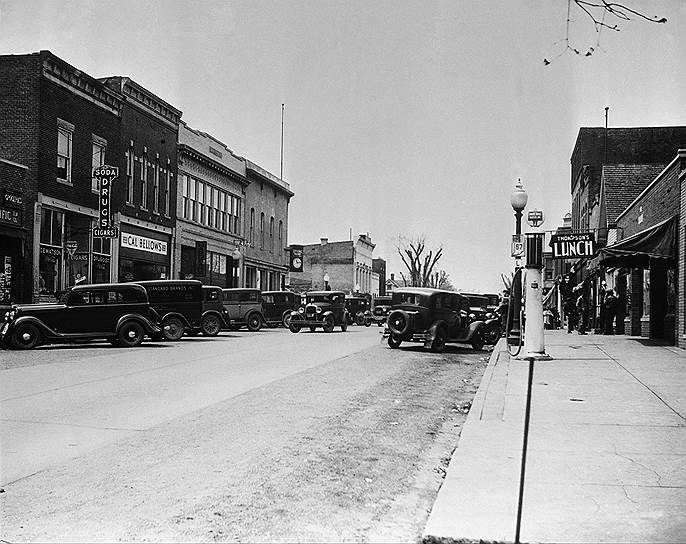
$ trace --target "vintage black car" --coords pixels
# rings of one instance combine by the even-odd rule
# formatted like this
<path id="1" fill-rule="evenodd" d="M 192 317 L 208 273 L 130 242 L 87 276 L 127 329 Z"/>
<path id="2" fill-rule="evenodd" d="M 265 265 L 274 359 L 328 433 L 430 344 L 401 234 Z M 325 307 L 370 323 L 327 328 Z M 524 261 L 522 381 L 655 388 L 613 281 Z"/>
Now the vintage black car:
<path id="1" fill-rule="evenodd" d="M 369 327 L 372 321 L 372 314 L 370 308 L 370 296 L 356 295 L 346 295 L 345 300 L 346 305 L 350 319 L 350 324 L 363 325 Z"/>
<path id="2" fill-rule="evenodd" d="M 194 335 L 201 333 L 205 336 L 211 337 L 217 336 L 221 329 L 226 327 L 223 317 L 222 288 L 217 286 L 210 286 L 202 285 L 202 315 L 199 328 L 192 329 L 189 334 Z"/>
<path id="3" fill-rule="evenodd" d="M 145 280 L 134 282 L 144 287 L 147 292 L 151 306 L 160 314 L 161 318 L 164 339 L 174 341 L 180 339 L 186 331 L 190 332 L 201 328 L 201 322 L 203 311 L 203 304 L 202 283 L 197 280 Z"/>
<path id="4" fill-rule="evenodd" d="M 250 331 L 254 332 L 259 331 L 265 321 L 262 304 L 262 298 L 260 290 L 256 288 L 231 288 L 223 290 L 224 321 L 230 330 L 239 330 L 242 326 L 246 326 Z"/>
<path id="5" fill-rule="evenodd" d="M 317 327 L 322 327 L 325 332 L 332 332 L 335 326 L 340 326 L 342 331 L 346 331 L 349 323 L 349 316 L 345 301 L 345 293 L 341 291 L 314 291 L 306 293 L 305 304 L 300 306 L 297 311 L 292 312 L 289 328 L 294 333 L 298 333 L 303 327 L 308 327 L 313 333 Z"/>
<path id="6" fill-rule="evenodd" d="M 497 303 L 498 298 L 497 295 L 491 295 L 471 293 L 460 293 L 469 299 L 470 309 L 470 319 L 484 321 L 483 335 L 485 343 L 489 345 L 494 345 L 500 339 L 502 330 L 501 321 L 497 311 L 497 307 L 493 303 Z M 492 296 L 495 296 L 495 300 L 493 300 Z"/>
<path id="7" fill-rule="evenodd" d="M 16 349 L 31 349 L 41 344 L 74 342 L 98 339 L 105 339 L 115 346 L 130 347 L 138 346 L 146 335 L 152 337 L 162 333 L 159 325 L 160 317 L 150 305 L 145 289 L 135 284 L 91 284 L 74 287 L 66 296 L 65 303 L 54 303 L 14 305 L 5 314 L 3 323 L 0 329 L 0 342 Z"/>
<path id="8" fill-rule="evenodd" d="M 289 291 L 266 291 L 262 293 L 262 303 L 263 315 L 266 323 L 270 326 L 277 326 L 282 323 L 284 327 L 288 328 L 291 316 L 291 312 L 295 310 L 299 307 L 301 298 L 299 294 Z"/>
<path id="9" fill-rule="evenodd" d="M 484 322 L 477 320 L 470 320 L 469 300 L 455 292 L 426 288 L 401 288 L 392 293 L 392 307 L 387 319 L 387 325 L 384 333 L 391 348 L 398 348 L 403 341 L 418 341 L 423 343 L 424 347 L 436 352 L 444 351 L 446 343 L 469 343 L 476 350 L 481 350 L 485 344 L 482 333 Z"/>
<path id="10" fill-rule="evenodd" d="M 391 307 L 391 298 L 390 294 L 389 296 L 379 296 L 374 298 L 372 314 L 372 318 L 375 323 L 380 327 L 384 325 L 389 311 Z"/>

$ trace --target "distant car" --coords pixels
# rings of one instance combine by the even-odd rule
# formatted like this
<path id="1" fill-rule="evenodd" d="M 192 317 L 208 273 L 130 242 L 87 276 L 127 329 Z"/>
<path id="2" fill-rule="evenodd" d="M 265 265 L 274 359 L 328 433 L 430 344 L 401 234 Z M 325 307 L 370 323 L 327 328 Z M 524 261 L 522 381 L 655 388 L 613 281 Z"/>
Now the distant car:
<path id="1" fill-rule="evenodd" d="M 160 314 L 161 318 L 164 339 L 174 341 L 179 340 L 185 333 L 201 328 L 201 323 L 203 311 L 203 302 L 202 283 L 198 280 L 145 280 L 134 282 L 146 289 L 151 306 Z"/>
<path id="2" fill-rule="evenodd" d="M 363 325 L 369 327 L 372 321 L 372 314 L 370 308 L 370 297 L 361 295 L 345 295 L 345 301 L 350 320 L 350 324 Z"/>
<path id="3" fill-rule="evenodd" d="M 67 295 L 64 303 L 55 303 L 14 305 L 4 314 L 4 322 L 0 330 L 0 342 L 16 349 L 31 349 L 41 344 L 76 342 L 97 339 L 105 339 L 115 346 L 132 347 L 140 345 L 145 336 L 154 337 L 162 332 L 159 325 L 160 315 L 150 306 L 145 288 L 134 284 L 91 284 L 73 287 Z"/>
<path id="4" fill-rule="evenodd" d="M 470 311 L 470 319 L 484 321 L 483 337 L 486 344 L 491 345 L 495 345 L 501 336 L 502 330 L 502 324 L 497 310 L 499 299 L 497 295 L 493 295 L 470 293 L 460 293 L 469 299 Z"/>
<path id="5" fill-rule="evenodd" d="M 238 330 L 245 325 L 248 330 L 254 332 L 259 331 L 265 321 L 263 311 L 261 293 L 259 289 L 255 288 L 231 288 L 222 290 L 224 314 L 224 320 L 227 326 L 231 330 Z"/>
<path id="6" fill-rule="evenodd" d="M 308 327 L 313 333 L 318 327 L 322 327 L 325 332 L 332 332 L 335 326 L 340 326 L 342 331 L 346 332 L 349 321 L 349 316 L 345 300 L 345 293 L 341 291 L 312 291 L 305 294 L 305 303 L 300 306 L 297 311 L 292 312 L 289 327 L 292 333 L 297 333 L 303 328 Z"/>
<path id="7" fill-rule="evenodd" d="M 384 325 L 389 311 L 391 307 L 391 296 L 380 296 L 374 298 L 372 314 L 372 318 L 375 323 L 380 327 Z"/>
<path id="8" fill-rule="evenodd" d="M 470 312 L 469 300 L 456 292 L 425 288 L 401 288 L 392 293 L 392 307 L 387 319 L 387 325 L 384 333 L 390 348 L 397 348 L 405 341 L 423 342 L 424 347 L 436 352 L 444 351 L 446 343 L 468 343 L 476 350 L 481 350 L 484 345 L 484 339 L 482 334 L 484 323 L 478 320 L 471 320 L 469 316 Z"/>
<path id="9" fill-rule="evenodd" d="M 288 291 L 266 291 L 262 293 L 262 305 L 264 318 L 266 323 L 271 326 L 277 326 L 280 324 L 287 328 L 290 322 L 291 312 L 297 309 L 300 303 L 300 295 L 296 293 Z"/>

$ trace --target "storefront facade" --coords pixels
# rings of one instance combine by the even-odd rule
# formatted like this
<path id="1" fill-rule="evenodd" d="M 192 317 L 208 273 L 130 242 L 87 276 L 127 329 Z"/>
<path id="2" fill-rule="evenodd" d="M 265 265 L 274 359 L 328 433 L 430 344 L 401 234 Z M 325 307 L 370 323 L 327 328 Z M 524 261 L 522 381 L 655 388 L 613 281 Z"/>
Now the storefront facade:
<path id="1" fill-rule="evenodd" d="M 205 284 L 226 288 L 242 286 L 244 274 L 242 270 L 241 249 L 245 246 L 244 229 L 244 208 L 245 188 L 248 184 L 245 174 L 245 163 L 243 159 L 235 155 L 226 145 L 205 133 L 194 130 L 182 122 L 179 129 L 178 170 L 179 174 L 175 237 L 174 277 L 182 279 L 198 279 Z"/>

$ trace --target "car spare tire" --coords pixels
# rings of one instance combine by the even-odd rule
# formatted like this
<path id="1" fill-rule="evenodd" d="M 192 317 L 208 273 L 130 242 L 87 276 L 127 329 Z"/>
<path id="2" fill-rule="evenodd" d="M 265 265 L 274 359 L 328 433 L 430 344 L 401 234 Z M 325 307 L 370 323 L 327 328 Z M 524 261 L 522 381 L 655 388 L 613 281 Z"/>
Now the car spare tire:
<path id="1" fill-rule="evenodd" d="M 402 336 L 408 331 L 410 324 L 410 317 L 408 313 L 402 310 L 394 310 L 388 315 L 387 322 L 388 327 L 391 331 L 398 336 Z"/>

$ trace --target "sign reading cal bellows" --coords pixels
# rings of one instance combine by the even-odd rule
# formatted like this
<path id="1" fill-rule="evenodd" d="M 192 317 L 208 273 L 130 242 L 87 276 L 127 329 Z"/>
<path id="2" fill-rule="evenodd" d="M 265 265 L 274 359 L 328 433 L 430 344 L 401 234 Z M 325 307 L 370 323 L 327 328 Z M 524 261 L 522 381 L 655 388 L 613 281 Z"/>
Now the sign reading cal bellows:
<path id="1" fill-rule="evenodd" d="M 99 211 L 99 215 L 97 225 L 93 230 L 93 237 L 110 238 L 117 238 L 117 229 L 112 225 L 111 218 L 111 210 L 110 203 L 112 182 L 119 177 L 119 167 L 104 165 L 93 169 L 93 178 L 96 179 L 100 188 Z"/>
<path id="2" fill-rule="evenodd" d="M 139 250 L 162 255 L 167 255 L 168 245 L 166 241 L 158 240 L 140 236 L 133 234 L 122 232 L 121 237 L 121 247 Z"/>
<path id="3" fill-rule="evenodd" d="M 560 234 L 551 235 L 550 245 L 553 258 L 562 259 L 572 259 L 586 257 L 593 257 L 596 251 L 594 235 L 592 232 L 576 232 L 578 233 Z"/>

